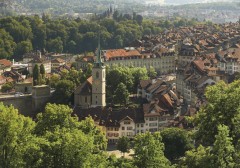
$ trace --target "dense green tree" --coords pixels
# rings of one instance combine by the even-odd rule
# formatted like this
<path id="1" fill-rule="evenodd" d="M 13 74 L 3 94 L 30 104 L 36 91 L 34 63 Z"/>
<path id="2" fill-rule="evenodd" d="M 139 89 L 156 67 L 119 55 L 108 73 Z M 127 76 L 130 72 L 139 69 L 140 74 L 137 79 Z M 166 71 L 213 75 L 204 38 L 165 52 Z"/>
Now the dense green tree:
<path id="1" fill-rule="evenodd" d="M 16 45 L 11 35 L 3 29 L 0 29 L 0 59 L 6 58 L 10 58 L 12 56 L 15 49 Z"/>
<path id="2" fill-rule="evenodd" d="M 54 73 L 53 76 L 52 74 L 49 80 L 50 80 L 50 85 L 52 88 L 56 88 L 56 85 L 57 83 L 60 79 L 60 75 Z"/>
<path id="3" fill-rule="evenodd" d="M 201 145 L 196 149 L 193 149 L 189 151 L 186 152 L 185 157 L 182 158 L 180 162 L 179 167 L 188 168 L 213 168 L 213 158 L 211 153 L 210 152 L 210 147 L 208 147 L 206 148 Z"/>
<path id="4" fill-rule="evenodd" d="M 32 167 L 28 164 L 33 163 L 34 163 L 36 166 L 39 160 L 38 159 L 34 162 L 32 159 L 34 156 L 31 156 L 32 152 L 36 157 L 36 155 L 41 156 L 39 155 L 38 154 L 38 148 L 39 148 L 38 144 L 40 140 L 32 134 L 35 124 L 30 118 L 24 116 L 19 114 L 17 110 L 12 106 L 8 107 L 4 106 L 3 103 L 0 103 L 0 159 L 0 163 L 1 167 L 5 168 L 16 167 Z"/>
<path id="5" fill-rule="evenodd" d="M 56 86 L 55 90 L 56 89 L 51 98 L 51 102 L 59 104 L 69 104 L 70 102 L 70 98 L 73 93 L 74 89 L 74 85 L 75 86 L 73 82 L 68 80 L 59 80 L 61 81 L 57 82 Z"/>
<path id="6" fill-rule="evenodd" d="M 127 88 L 128 91 L 132 91 L 133 85 L 133 76 L 130 68 L 126 67 L 122 67 L 114 66 L 107 72 L 106 80 L 107 78 L 107 91 L 108 91 L 113 95 L 115 91 L 116 90 L 119 83 L 123 83 Z"/>
<path id="7" fill-rule="evenodd" d="M 60 128 L 67 128 L 71 129 L 73 128 L 77 128 L 79 125 L 78 121 L 76 117 L 71 117 L 72 109 L 69 107 L 65 105 L 61 105 L 51 104 L 50 103 L 46 105 L 44 113 L 39 113 L 37 116 L 37 124 L 35 129 L 35 133 L 38 135 L 42 135 L 46 133 L 47 132 L 53 132 L 55 129 Z"/>
<path id="8" fill-rule="evenodd" d="M 7 83 L 3 84 L 1 88 L 1 92 L 8 92 L 12 90 L 14 86 L 12 83 Z"/>
<path id="9" fill-rule="evenodd" d="M 148 71 L 148 76 L 151 78 L 156 78 L 157 77 L 157 73 L 154 67 L 150 66 L 149 70 Z"/>
<path id="10" fill-rule="evenodd" d="M 133 163 L 132 159 L 122 158 L 124 157 L 118 158 L 117 159 L 115 155 L 111 155 L 108 159 L 109 163 L 108 168 L 137 168 Z"/>
<path id="11" fill-rule="evenodd" d="M 14 42 L 18 44 L 25 40 L 31 43 L 33 50 L 44 50 L 46 49 L 50 52 L 57 52 L 80 53 L 92 51 L 96 50 L 99 33 L 101 37 L 101 45 L 104 49 L 113 48 L 119 48 L 130 45 L 132 41 L 141 38 L 143 34 L 156 34 L 160 32 L 165 28 L 171 27 L 173 24 L 178 25 L 182 25 L 182 20 L 178 18 L 166 21 L 160 20 L 158 26 L 156 22 L 145 19 L 143 20 L 142 16 L 134 14 L 132 19 L 129 14 L 122 14 L 115 10 L 113 15 L 113 19 L 107 18 L 87 21 L 89 20 L 56 18 L 52 19 L 44 14 L 42 20 L 38 15 L 30 16 L 26 16 L 6 17 L 0 19 L 0 28 L 5 30 L 12 37 Z M 6 51 L 16 47 L 5 48 L 6 53 L 2 55 L 7 55 L 6 57 L 12 56 L 12 50 Z M 193 24 L 192 21 L 183 20 L 185 24 Z"/>
<path id="12" fill-rule="evenodd" d="M 148 167 L 155 168 L 163 167 L 165 168 L 170 167 L 170 163 L 166 157 L 164 155 L 164 145 L 162 142 L 162 138 L 159 132 L 151 134 L 152 133 L 146 132 L 148 133 L 140 134 L 136 135 L 135 139 L 134 140 L 134 153 L 135 151 L 134 157 L 134 161 L 136 166 L 138 167 L 145 168 L 150 168 Z"/>
<path id="13" fill-rule="evenodd" d="M 91 151 L 94 146 L 93 143 L 93 137 L 91 137 L 85 134 L 81 131 L 77 129 L 72 129 L 70 130 L 66 128 L 59 129 L 58 127 L 52 132 L 47 132 L 42 136 L 50 143 L 42 147 L 43 153 L 44 153 L 43 157 L 43 161 L 41 165 L 41 167 L 60 167 L 58 168 L 73 167 L 75 168 L 80 167 L 88 167 L 88 165 L 90 165 L 92 155 Z"/>
<path id="14" fill-rule="evenodd" d="M 115 92 L 114 91 L 115 98 L 114 96 L 115 103 L 124 104 L 126 105 L 128 103 L 129 97 L 129 93 L 126 86 L 122 83 L 118 84 L 118 85 Z"/>
<path id="15" fill-rule="evenodd" d="M 22 41 L 18 43 L 16 47 L 15 53 L 17 56 L 17 58 L 21 60 L 23 55 L 32 51 L 33 50 L 32 45 L 33 44 L 29 41 Z"/>
<path id="16" fill-rule="evenodd" d="M 95 146 L 93 151 L 96 153 L 98 153 L 102 151 L 100 150 L 105 150 L 107 146 L 107 141 L 106 137 L 103 132 L 101 128 L 96 126 L 93 119 L 90 117 L 86 118 L 84 119 L 86 120 L 81 121 L 80 124 L 79 128 L 86 134 L 90 135 L 94 137 L 94 146 Z"/>
<path id="17" fill-rule="evenodd" d="M 235 152 L 234 147 L 232 144 L 232 139 L 233 138 L 229 137 L 229 130 L 227 126 L 223 125 L 219 125 L 218 128 L 218 133 L 215 137 L 216 140 L 215 141 L 213 147 L 212 152 L 214 156 L 214 167 L 229 168 L 233 168 L 235 165 L 233 158 Z"/>
<path id="18" fill-rule="evenodd" d="M 67 38 L 67 29 L 66 31 L 67 27 L 62 23 L 61 24 L 61 19 L 57 19 L 55 20 L 51 20 L 51 22 L 46 23 L 46 28 L 47 40 L 49 41 L 51 39 L 55 39 L 55 42 L 61 42 L 63 46 L 64 45 L 65 45 Z"/>
<path id="19" fill-rule="evenodd" d="M 130 149 L 130 139 L 128 137 L 122 136 L 124 137 L 119 138 L 117 144 L 117 149 L 122 152 L 125 157 L 125 155 L 126 151 L 128 153 Z"/>
<path id="20" fill-rule="evenodd" d="M 46 31 L 46 26 L 41 18 L 37 15 L 36 15 L 32 17 L 29 17 L 27 18 L 29 21 L 32 28 L 33 36 L 32 43 L 34 50 L 40 50 L 45 48 L 46 46 L 46 40 L 47 36 Z"/>
<path id="21" fill-rule="evenodd" d="M 130 69 L 133 77 L 134 78 L 133 83 L 133 85 L 132 92 L 135 93 L 138 91 L 136 89 L 141 80 L 145 80 L 149 78 L 148 76 L 148 72 L 146 68 L 146 67 L 141 68 L 139 67 L 134 67 L 136 68 L 132 68 Z"/>
<path id="22" fill-rule="evenodd" d="M 36 123 L 35 133 L 40 136 L 44 137 L 49 143 L 42 146 L 42 150 L 44 154 L 42 160 L 41 167 L 93 167 L 106 167 L 106 156 L 101 150 L 103 146 L 106 146 L 106 142 L 105 137 L 100 130 L 94 125 L 94 121 L 89 118 L 80 122 L 79 122 L 77 117 L 72 117 L 72 109 L 65 105 L 47 104 L 44 113 L 37 114 L 37 125 Z"/>
<path id="23" fill-rule="evenodd" d="M 67 50 L 68 51 L 66 52 L 71 51 L 71 53 L 77 53 L 77 43 L 73 40 L 71 40 L 67 42 L 67 47 L 66 45 Z"/>
<path id="24" fill-rule="evenodd" d="M 52 52 L 61 53 L 63 50 L 63 43 L 60 37 L 56 37 L 58 38 L 48 40 L 47 42 L 47 46 L 46 47 L 48 51 Z"/>
<path id="25" fill-rule="evenodd" d="M 195 123 L 197 124 L 198 128 L 197 135 L 196 133 L 196 138 L 205 144 L 212 144 L 215 140 L 215 135 L 217 135 L 217 126 L 223 124 L 229 127 L 230 135 L 233 139 L 233 143 L 235 144 L 239 138 L 240 132 L 240 113 L 239 109 L 240 107 L 239 103 L 240 95 L 240 81 L 236 81 L 229 84 L 225 84 L 224 82 L 220 82 L 215 85 L 207 87 L 206 92 L 206 98 L 208 103 L 200 109 L 195 119 Z"/>
<path id="26" fill-rule="evenodd" d="M 164 153 L 167 158 L 172 161 L 175 160 L 180 159 L 178 158 L 183 157 L 186 151 L 191 149 L 192 147 L 193 149 L 193 144 L 190 137 L 188 132 L 185 130 L 177 128 L 167 128 L 160 132 L 162 137 L 162 141 L 164 144 L 165 148 Z"/>
<path id="27" fill-rule="evenodd" d="M 0 22 L 1 28 L 3 28 L 13 37 L 15 42 L 18 43 L 22 41 L 24 41 L 31 40 L 33 36 L 31 28 L 28 20 L 20 18 L 20 17 L 16 19 L 19 19 L 19 21 L 12 17 L 7 17 L 0 20 Z"/>
<path id="28" fill-rule="evenodd" d="M 236 165 L 234 166 L 239 167 L 240 167 L 240 157 L 239 159 L 240 153 L 240 140 L 238 140 L 237 145 L 235 147 L 234 160 Z"/>
<path id="29" fill-rule="evenodd" d="M 34 86 L 39 84 L 40 80 L 40 73 L 38 64 L 35 64 L 34 68 L 33 69 L 33 84 Z"/>
<path id="30" fill-rule="evenodd" d="M 83 74 L 82 70 L 80 70 L 78 71 L 73 68 L 72 68 L 65 77 L 62 78 L 64 78 L 71 81 L 76 85 L 74 86 L 78 86 L 80 83 L 81 77 L 82 79 Z M 87 74 L 86 74 L 86 75 L 90 76 Z"/>

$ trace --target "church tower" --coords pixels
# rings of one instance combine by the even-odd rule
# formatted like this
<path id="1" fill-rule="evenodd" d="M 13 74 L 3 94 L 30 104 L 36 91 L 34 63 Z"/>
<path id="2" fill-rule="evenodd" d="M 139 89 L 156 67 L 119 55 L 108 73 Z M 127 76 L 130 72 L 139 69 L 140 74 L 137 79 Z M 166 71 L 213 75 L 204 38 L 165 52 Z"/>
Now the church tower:
<path id="1" fill-rule="evenodd" d="M 106 105 L 106 69 L 104 64 L 101 58 L 100 41 L 100 39 L 99 38 L 98 47 L 96 58 L 92 71 L 92 80 L 93 78 L 92 87 L 92 107 L 105 107 Z"/>

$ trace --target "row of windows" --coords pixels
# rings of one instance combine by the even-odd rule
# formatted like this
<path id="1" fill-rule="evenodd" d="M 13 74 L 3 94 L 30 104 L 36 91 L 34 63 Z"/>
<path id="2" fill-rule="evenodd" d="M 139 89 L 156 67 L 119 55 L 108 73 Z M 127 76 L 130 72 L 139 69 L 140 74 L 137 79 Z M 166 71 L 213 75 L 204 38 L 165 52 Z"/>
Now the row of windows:
<path id="1" fill-rule="evenodd" d="M 119 131 L 119 128 L 108 127 L 107 130 L 110 131 Z"/>
<path id="2" fill-rule="evenodd" d="M 123 131 L 122 136 L 133 136 L 133 133 L 131 132 L 124 133 Z"/>
<path id="3" fill-rule="evenodd" d="M 149 123 L 149 127 L 152 127 L 157 126 L 157 123 Z"/>
<path id="4" fill-rule="evenodd" d="M 119 133 L 107 133 L 107 136 L 110 137 L 118 137 L 119 135 Z"/>
<path id="5" fill-rule="evenodd" d="M 133 130 L 133 127 L 126 127 L 126 130 Z M 125 130 L 125 127 L 122 127 L 122 130 Z"/>
<path id="6" fill-rule="evenodd" d="M 144 124 L 137 124 L 137 127 L 141 126 L 139 127 L 144 127 Z"/>
<path id="7" fill-rule="evenodd" d="M 149 121 L 155 121 L 159 118 L 155 117 L 151 117 L 150 116 Z M 147 119 L 146 118 L 146 120 L 147 120 Z"/>
<path id="8" fill-rule="evenodd" d="M 131 121 L 127 120 L 126 121 L 125 119 L 124 124 L 127 125 L 131 124 Z"/>
<path id="9" fill-rule="evenodd" d="M 129 65 L 138 66 L 153 66 L 162 65 L 171 64 L 167 66 L 164 67 L 173 67 L 174 69 L 175 65 L 175 61 L 171 61 L 173 62 L 150 62 L 152 63 L 148 62 L 150 63 L 142 62 L 138 62 L 134 63 L 136 62 L 130 63 L 132 62 L 129 63 L 125 62 L 127 63 L 122 63 L 123 64 L 127 65 L 131 66 Z M 117 64 L 115 63 L 110 63 L 110 66 Z M 121 63 L 119 63 L 118 64 L 120 67 Z"/>
<path id="10" fill-rule="evenodd" d="M 144 130 L 137 130 L 137 133 L 144 133 Z"/>

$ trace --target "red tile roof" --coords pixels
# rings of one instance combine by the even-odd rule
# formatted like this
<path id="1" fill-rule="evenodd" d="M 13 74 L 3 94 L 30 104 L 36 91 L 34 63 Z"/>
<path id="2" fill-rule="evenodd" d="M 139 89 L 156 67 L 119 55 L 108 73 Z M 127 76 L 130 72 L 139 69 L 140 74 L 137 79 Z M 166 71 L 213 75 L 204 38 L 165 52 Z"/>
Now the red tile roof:
<path id="1" fill-rule="evenodd" d="M 200 71 L 204 71 L 204 66 L 205 68 L 204 63 L 204 61 L 200 59 L 196 60 L 193 61 L 193 62 L 197 67 Z"/>
<path id="2" fill-rule="evenodd" d="M 123 49 L 115 49 L 111 50 L 107 50 L 105 51 L 105 55 L 107 59 L 114 57 L 121 57 L 136 56 L 141 56 L 141 55 L 138 50 L 134 49 L 127 50 Z"/>
<path id="3" fill-rule="evenodd" d="M 0 61 L 0 65 L 4 66 L 5 67 L 10 67 L 12 64 L 12 62 L 8 60 L 4 59 L 1 59 Z"/>

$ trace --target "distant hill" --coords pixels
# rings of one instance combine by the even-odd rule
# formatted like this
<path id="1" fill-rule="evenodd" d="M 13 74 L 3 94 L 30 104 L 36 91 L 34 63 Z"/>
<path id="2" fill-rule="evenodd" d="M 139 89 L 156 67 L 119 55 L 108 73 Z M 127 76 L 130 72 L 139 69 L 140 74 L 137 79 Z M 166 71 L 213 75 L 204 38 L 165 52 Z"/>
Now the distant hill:
<path id="1" fill-rule="evenodd" d="M 195 3 L 205 3 L 220 2 L 231 2 L 234 0 L 166 0 L 163 2 L 167 5 L 173 4 L 174 5 L 190 4 Z"/>
<path id="2" fill-rule="evenodd" d="M 49 13 L 53 15 L 62 15 L 68 13 L 72 14 L 75 13 L 101 13 L 105 11 L 112 5 L 113 8 L 118 10 L 123 13 L 141 12 L 146 11 L 147 7 L 145 2 L 150 1 L 154 2 L 154 1 L 163 3 L 167 5 L 175 4 L 176 5 L 184 5 L 188 4 L 201 3 L 202 8 L 205 8 L 209 6 L 212 7 L 216 6 L 216 5 L 207 4 L 203 6 L 204 2 L 216 2 L 224 1 L 230 2 L 235 0 L 0 0 L 0 16 L 10 13 L 23 14 L 21 13 L 32 14 L 36 14 Z M 234 6 L 230 5 L 230 9 Z M 220 5 L 222 9 L 223 5 Z M 239 0 L 234 1 L 239 2 Z M 217 6 L 219 8 L 219 3 Z M 182 6 L 177 6 L 180 7 Z"/>

